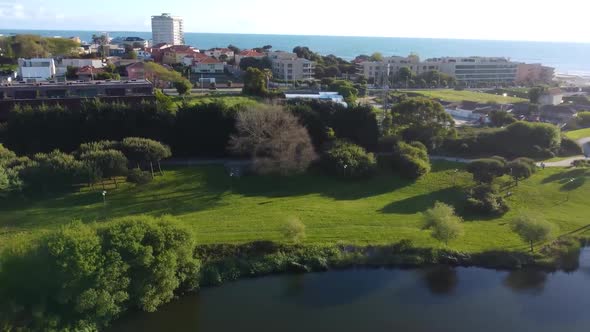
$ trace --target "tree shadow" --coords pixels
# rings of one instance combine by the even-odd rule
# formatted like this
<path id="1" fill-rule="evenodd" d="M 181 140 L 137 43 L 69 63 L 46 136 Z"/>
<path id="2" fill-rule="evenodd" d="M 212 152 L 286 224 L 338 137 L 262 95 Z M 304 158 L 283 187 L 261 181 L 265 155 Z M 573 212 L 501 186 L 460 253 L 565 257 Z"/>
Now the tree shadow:
<path id="1" fill-rule="evenodd" d="M 504 280 L 503 284 L 514 292 L 521 293 L 529 293 L 534 295 L 538 295 L 542 293 L 545 287 L 547 279 L 547 272 L 540 270 L 541 269 L 527 268 L 529 269 L 515 270 L 510 272 Z"/>
<path id="2" fill-rule="evenodd" d="M 422 195 L 412 197 L 391 203 L 380 210 L 381 213 L 396 214 L 413 214 L 424 211 L 434 206 L 435 202 L 439 201 L 456 207 L 458 211 L 461 210 L 465 199 L 465 193 L 459 188 L 453 187 L 455 188 L 448 188 Z"/>
<path id="3" fill-rule="evenodd" d="M 427 267 L 418 271 L 432 295 L 451 295 L 455 290 L 459 282 L 457 272 L 455 268 L 447 265 L 437 265 L 435 266 Z"/>
<path id="4" fill-rule="evenodd" d="M 587 170 L 577 168 L 579 169 L 571 169 L 564 173 L 562 172 L 553 174 L 549 176 L 542 180 L 541 184 L 547 184 L 553 182 L 558 182 L 561 184 L 565 184 L 570 180 L 573 178 L 577 178 L 582 176 L 586 176 L 586 172 Z"/>
<path id="5" fill-rule="evenodd" d="M 314 174 L 304 174 L 285 177 L 269 175 L 246 176 L 241 178 L 232 180 L 231 191 L 244 196 L 253 197 L 259 197 L 276 198 L 298 196 L 313 194 L 317 194 L 338 200 L 355 200 L 379 195 L 398 190 L 414 183 L 414 181 L 403 179 L 391 174 L 381 174 L 369 179 L 345 179 Z M 213 189 L 220 184 L 211 182 Z"/>

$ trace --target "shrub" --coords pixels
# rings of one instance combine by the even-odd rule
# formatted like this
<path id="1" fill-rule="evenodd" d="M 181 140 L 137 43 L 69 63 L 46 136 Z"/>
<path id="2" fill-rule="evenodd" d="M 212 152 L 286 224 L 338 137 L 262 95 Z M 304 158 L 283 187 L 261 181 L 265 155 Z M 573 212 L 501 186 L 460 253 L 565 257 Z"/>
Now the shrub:
<path id="1" fill-rule="evenodd" d="M 498 192 L 497 187 L 487 184 L 481 184 L 469 190 L 467 194 L 467 202 L 466 206 L 467 210 L 480 214 L 493 215 L 504 215 L 509 209 L 509 208 L 504 199 Z"/>
<path id="2" fill-rule="evenodd" d="M 141 169 L 136 168 L 129 170 L 129 171 L 127 175 L 127 181 L 138 185 L 143 185 L 148 183 L 152 181 L 153 178 L 150 172 L 144 171 L 141 170 Z"/>
<path id="3" fill-rule="evenodd" d="M 288 220 L 283 227 L 282 232 L 286 239 L 293 242 L 298 243 L 302 241 L 306 237 L 305 230 L 305 226 L 301 220 L 297 218 L 293 217 Z"/>
<path id="4" fill-rule="evenodd" d="M 350 143 L 342 141 L 337 141 L 332 148 L 324 153 L 322 157 L 321 162 L 323 169 L 330 174 L 337 174 L 345 177 L 356 178 L 368 177 L 375 173 L 377 164 L 374 156 L 372 153 L 368 153 L 360 146 Z"/>
<path id="5" fill-rule="evenodd" d="M 526 179 L 530 177 L 535 173 L 537 168 L 534 160 L 527 158 L 517 158 L 506 165 L 506 169 L 514 180 L 518 182 L 520 180 Z"/>
<path id="6" fill-rule="evenodd" d="M 416 179 L 429 173 L 431 168 L 426 148 L 422 143 L 417 142 L 413 142 L 409 144 L 402 142 L 398 142 L 395 149 L 393 160 L 394 168 L 404 177 L 412 179 Z"/>
<path id="7" fill-rule="evenodd" d="M 559 155 L 564 157 L 569 156 L 574 156 L 583 154 L 583 149 L 573 140 L 566 137 L 562 137 L 561 143 L 559 151 Z"/>
<path id="8" fill-rule="evenodd" d="M 467 171 L 472 174 L 475 181 L 481 183 L 492 183 L 495 178 L 501 176 L 505 174 L 505 160 L 501 160 L 497 158 L 488 158 L 486 159 L 479 159 L 472 162 L 467 166 Z"/>
<path id="9" fill-rule="evenodd" d="M 585 168 L 590 167 L 590 160 L 585 160 L 579 159 L 581 160 L 576 160 L 572 162 L 572 166 L 578 168 Z"/>
<path id="10" fill-rule="evenodd" d="M 455 239 L 463 234 L 462 219 L 456 215 L 453 207 L 440 202 L 436 202 L 434 207 L 424 212 L 423 217 L 426 229 L 432 229 L 432 237 L 446 244 L 451 240 Z"/>

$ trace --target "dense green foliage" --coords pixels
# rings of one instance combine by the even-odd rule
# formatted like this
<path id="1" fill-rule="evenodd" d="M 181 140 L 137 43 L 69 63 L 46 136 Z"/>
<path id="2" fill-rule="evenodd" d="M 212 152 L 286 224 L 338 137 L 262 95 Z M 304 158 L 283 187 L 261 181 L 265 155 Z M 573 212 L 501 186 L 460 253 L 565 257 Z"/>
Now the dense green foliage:
<path id="1" fill-rule="evenodd" d="M 266 57 L 260 58 L 261 59 L 250 57 L 245 57 L 247 58 L 240 59 L 240 63 L 239 65 L 241 70 L 245 71 L 249 68 L 255 68 L 260 70 L 263 71 L 266 69 L 272 69 L 272 63 L 270 59 L 271 58 Z"/>
<path id="2" fill-rule="evenodd" d="M 170 217 L 158 219 L 142 216 L 123 219 L 97 229 L 77 222 L 63 227 L 59 231 L 44 238 L 38 246 L 24 251 L 13 251 L 5 254 L 0 272 L 0 306 L 3 313 L 0 317 L 7 324 L 16 322 L 24 328 L 34 330 L 60 330 L 68 328 L 72 330 L 93 329 L 102 327 L 129 309 L 153 312 L 161 305 L 170 301 L 176 291 L 191 291 L 198 287 L 200 261 L 193 254 L 195 245 L 190 234 L 178 226 L 176 220 Z"/>
<path id="3" fill-rule="evenodd" d="M 550 124 L 542 123 L 516 122 L 502 129 L 475 132 L 460 136 L 459 138 L 449 138 L 444 141 L 443 145 L 439 150 L 444 153 L 472 156 L 497 155 L 509 158 L 523 157 L 538 158 L 550 158 L 559 152 L 561 141 L 561 135 L 559 129 L 555 126 Z"/>
<path id="4" fill-rule="evenodd" d="M 55 57 L 62 56 L 67 56 L 71 55 L 79 45 L 76 41 L 70 39 L 64 38 L 41 37 L 37 35 L 22 34 L 12 36 L 0 37 L 0 49 L 4 50 L 5 56 L 13 59 L 24 58 L 41 58 L 51 56 Z"/>
<path id="5" fill-rule="evenodd" d="M 361 178 L 370 176 L 374 174 L 376 170 L 377 164 L 375 157 L 372 153 L 368 153 L 361 147 L 357 145 L 343 141 L 337 141 L 331 148 L 322 155 L 321 163 L 324 170 L 328 175 L 338 175 L 351 178 Z"/>
<path id="6" fill-rule="evenodd" d="M 512 114 L 509 113 L 505 111 L 493 111 L 489 114 L 489 118 L 491 122 L 491 125 L 495 127 L 501 127 L 512 124 L 513 123 L 517 121 Z"/>
<path id="7" fill-rule="evenodd" d="M 496 186 L 489 184 L 480 184 L 468 190 L 467 193 L 466 209 L 476 214 L 496 216 L 502 215 L 508 212 L 509 208 L 506 202 Z"/>
<path id="8" fill-rule="evenodd" d="M 128 171 L 127 176 L 127 181 L 138 185 L 143 185 L 149 183 L 153 178 L 153 177 L 150 173 L 137 168 L 133 168 Z"/>
<path id="9" fill-rule="evenodd" d="M 429 173 L 431 169 L 430 161 L 428 155 L 426 147 L 421 142 L 413 142 L 409 144 L 402 142 L 398 142 L 395 146 L 393 153 L 393 168 L 400 173 L 403 177 L 411 179 L 417 179 Z"/>
<path id="10" fill-rule="evenodd" d="M 475 181 L 481 183 L 492 183 L 494 179 L 501 176 L 505 174 L 506 170 L 506 161 L 495 158 L 488 158 L 476 160 L 470 163 L 467 168 L 467 171 L 473 175 Z"/>
<path id="11" fill-rule="evenodd" d="M 288 103 L 288 109 L 296 115 L 308 130 L 314 145 L 317 151 L 321 151 L 326 143 L 331 139 L 328 134 L 332 130 L 336 138 L 346 140 L 361 146 L 369 151 L 376 151 L 379 135 L 379 128 L 376 116 L 374 110 L 369 106 L 359 105 L 349 106 L 348 108 L 336 103 L 316 100 L 309 101 L 303 100 L 293 100 Z"/>
<path id="12" fill-rule="evenodd" d="M 270 72 L 253 67 L 248 67 L 243 77 L 244 85 L 242 90 L 243 94 L 247 95 L 263 97 L 267 96 L 268 92 L 267 85 L 270 78 Z"/>
<path id="13" fill-rule="evenodd" d="M 429 148 L 433 149 L 440 145 L 445 138 L 452 137 L 455 135 L 453 118 L 446 112 L 441 104 L 431 99 L 419 98 L 406 98 L 394 106 L 391 111 L 393 124 L 398 134 L 402 136 L 406 141 L 420 141 Z"/>

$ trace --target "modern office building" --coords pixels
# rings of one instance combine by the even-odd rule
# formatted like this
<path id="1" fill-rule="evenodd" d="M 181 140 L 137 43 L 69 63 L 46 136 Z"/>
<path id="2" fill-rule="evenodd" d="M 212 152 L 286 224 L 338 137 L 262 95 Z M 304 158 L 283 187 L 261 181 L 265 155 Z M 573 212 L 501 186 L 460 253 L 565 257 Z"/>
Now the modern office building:
<path id="1" fill-rule="evenodd" d="M 159 16 L 152 16 L 152 43 L 155 45 L 163 43 L 173 45 L 184 45 L 184 36 L 183 21 L 181 17 L 172 16 L 167 13 L 165 13 Z"/>
<path id="2" fill-rule="evenodd" d="M 56 68 L 55 61 L 50 58 L 37 58 L 27 59 L 20 58 L 18 61 L 18 74 L 19 78 L 23 81 L 43 81 L 54 78 L 56 74 Z"/>

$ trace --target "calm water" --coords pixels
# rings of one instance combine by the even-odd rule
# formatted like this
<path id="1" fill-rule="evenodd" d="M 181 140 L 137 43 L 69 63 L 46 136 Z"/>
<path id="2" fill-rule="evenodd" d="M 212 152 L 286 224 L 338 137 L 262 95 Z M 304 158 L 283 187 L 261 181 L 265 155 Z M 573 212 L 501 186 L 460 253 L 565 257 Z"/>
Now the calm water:
<path id="1" fill-rule="evenodd" d="M 215 47 L 224 47 L 232 43 L 241 48 L 259 47 L 268 44 L 272 45 L 275 50 L 291 50 L 296 46 L 308 46 L 313 50 L 322 54 L 333 54 L 350 60 L 360 54 L 370 54 L 374 52 L 380 52 L 385 55 L 407 55 L 411 52 L 416 52 L 423 58 L 446 56 L 505 56 L 517 61 L 537 63 L 538 62 L 557 68 L 560 73 L 579 74 L 590 76 L 590 44 L 533 42 L 432 39 L 404 38 L 362 37 L 306 36 L 284 35 L 221 34 L 220 34 L 187 33 L 185 39 L 188 44 L 204 49 Z M 86 41 L 90 41 L 93 31 L 62 31 L 12 30 L 2 29 L 0 34 L 23 33 L 33 33 L 48 36 L 60 36 L 64 37 L 77 36 Z M 136 36 L 151 40 L 151 32 L 135 32 L 115 31 L 110 33 L 110 37 L 125 36 Z"/>
<path id="2" fill-rule="evenodd" d="M 239 281 L 216 288 L 204 289 L 197 295 L 187 297 L 163 307 L 159 312 L 151 314 L 138 314 L 120 321 L 111 331 L 166 331 L 231 332 L 236 331 L 283 332 L 367 331 L 456 332 L 491 331 L 516 332 L 531 331 L 590 332 L 590 248 L 582 252 L 580 269 L 572 273 L 559 272 L 547 273 L 536 270 L 510 272 L 471 268 L 435 267 L 413 270 L 384 269 L 339 271 L 301 275 L 286 275 Z"/>

